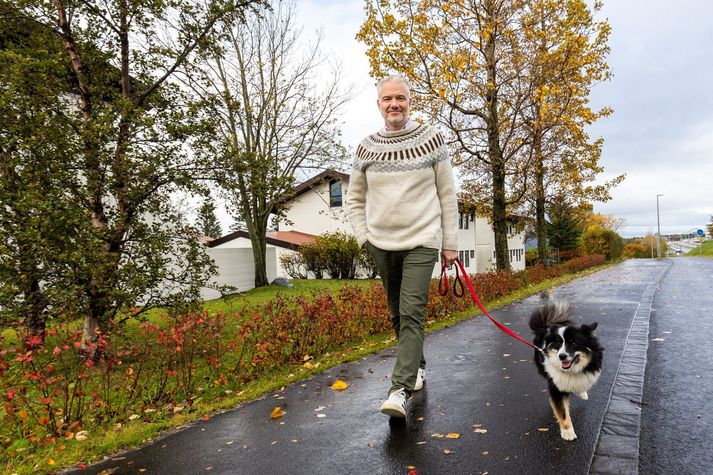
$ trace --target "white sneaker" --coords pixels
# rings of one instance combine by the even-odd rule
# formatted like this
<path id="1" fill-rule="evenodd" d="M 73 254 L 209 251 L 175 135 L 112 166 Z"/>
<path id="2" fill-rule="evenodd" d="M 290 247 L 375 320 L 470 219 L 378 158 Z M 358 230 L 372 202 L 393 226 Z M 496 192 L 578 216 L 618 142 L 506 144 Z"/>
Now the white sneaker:
<path id="1" fill-rule="evenodd" d="M 425 382 L 426 382 L 426 378 L 425 369 L 419 368 L 417 374 L 416 383 L 415 381 L 414 391 L 417 391 L 422 389 Z"/>
<path id="2" fill-rule="evenodd" d="M 384 414 L 393 417 L 405 418 L 406 414 L 405 406 L 406 402 L 406 394 L 403 388 L 390 393 L 388 399 L 381 404 L 380 411 Z"/>

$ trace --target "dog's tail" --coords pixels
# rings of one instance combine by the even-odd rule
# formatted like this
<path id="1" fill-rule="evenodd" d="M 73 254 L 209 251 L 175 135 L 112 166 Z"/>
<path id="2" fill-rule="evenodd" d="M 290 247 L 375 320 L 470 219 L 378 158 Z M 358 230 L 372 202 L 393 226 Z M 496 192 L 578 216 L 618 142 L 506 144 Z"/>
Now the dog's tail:
<path id="1" fill-rule="evenodd" d="M 566 303 L 556 302 L 554 303 L 549 303 L 546 305 L 535 310 L 530 317 L 529 326 L 536 333 L 544 332 L 550 325 L 554 324 L 567 325 L 571 323 L 571 319 L 572 313 L 570 305 Z"/>

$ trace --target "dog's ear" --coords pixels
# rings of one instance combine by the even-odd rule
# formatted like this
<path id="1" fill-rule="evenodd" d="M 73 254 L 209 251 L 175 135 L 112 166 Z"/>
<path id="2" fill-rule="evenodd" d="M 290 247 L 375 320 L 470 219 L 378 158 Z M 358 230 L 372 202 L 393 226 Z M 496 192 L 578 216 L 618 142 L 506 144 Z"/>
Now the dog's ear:
<path id="1" fill-rule="evenodd" d="M 588 333 L 593 333 L 596 329 L 598 325 L 598 322 L 594 322 L 594 323 L 587 325 L 588 324 L 584 324 L 581 326 L 582 330 Z"/>

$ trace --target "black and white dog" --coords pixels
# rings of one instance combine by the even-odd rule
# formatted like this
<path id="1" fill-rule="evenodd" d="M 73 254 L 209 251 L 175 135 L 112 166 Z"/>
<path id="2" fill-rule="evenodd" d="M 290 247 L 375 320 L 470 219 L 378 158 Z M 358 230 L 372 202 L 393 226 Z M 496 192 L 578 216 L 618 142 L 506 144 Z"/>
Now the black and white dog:
<path id="1" fill-rule="evenodd" d="M 598 324 L 596 322 L 588 325 L 576 326 L 572 324 L 572 311 L 569 305 L 561 303 L 550 303 L 532 313 L 529 324 L 535 335 L 533 343 L 544 352 L 535 351 L 535 362 L 539 372 L 548 382 L 551 406 L 559 424 L 562 438 L 566 440 L 576 439 L 569 411 L 569 395 L 573 393 L 586 400 L 588 396 L 587 392 L 599 378 L 602 366 L 603 348 L 594 334 Z"/>

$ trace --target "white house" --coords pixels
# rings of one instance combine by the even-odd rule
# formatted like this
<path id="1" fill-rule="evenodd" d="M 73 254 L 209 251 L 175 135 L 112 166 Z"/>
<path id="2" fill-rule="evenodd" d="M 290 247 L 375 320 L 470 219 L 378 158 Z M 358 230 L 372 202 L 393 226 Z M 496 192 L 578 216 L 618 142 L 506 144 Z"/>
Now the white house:
<path id="1" fill-rule="evenodd" d="M 349 185 L 349 175 L 338 171 L 327 170 L 295 187 L 292 194 L 281 204 L 285 215 L 278 221 L 278 232 L 267 233 L 267 274 L 271 282 L 276 276 L 287 276 L 280 264 L 280 255 L 297 250 L 301 244 L 312 241 L 315 236 L 328 232 L 338 232 L 353 233 L 344 207 Z M 215 282 L 233 285 L 244 291 L 253 287 L 254 278 L 253 261 L 250 241 L 247 231 L 237 231 L 210 242 L 208 252 L 219 267 L 219 275 Z M 469 273 L 487 272 L 495 269 L 494 235 L 492 227 L 486 218 L 470 213 L 459 213 L 459 258 Z M 525 269 L 524 232 L 517 219 L 512 219 L 508 227 L 508 245 L 512 270 L 516 271 Z M 217 298 L 217 292 L 206 291 L 206 298 Z M 440 273 L 440 265 L 435 265 L 433 276 L 437 277 Z"/>

